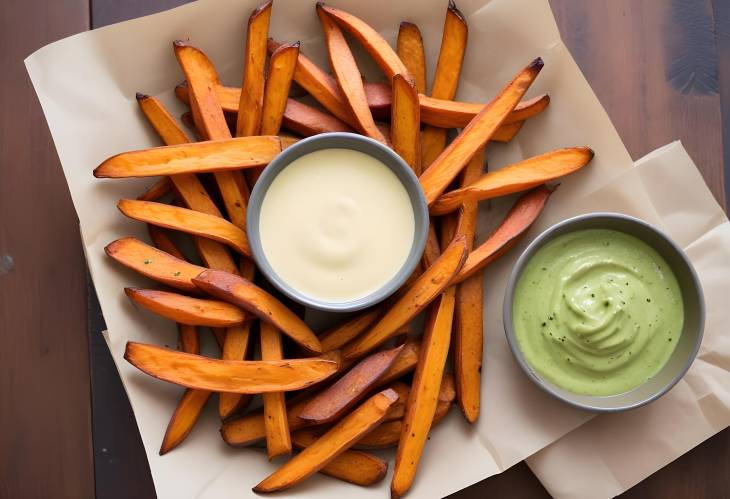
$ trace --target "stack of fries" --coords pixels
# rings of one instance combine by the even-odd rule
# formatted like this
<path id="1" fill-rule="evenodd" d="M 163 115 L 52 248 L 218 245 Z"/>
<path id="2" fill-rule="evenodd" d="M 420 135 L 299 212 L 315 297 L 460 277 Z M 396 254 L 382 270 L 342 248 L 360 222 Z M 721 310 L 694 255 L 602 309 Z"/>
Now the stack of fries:
<path id="1" fill-rule="evenodd" d="M 172 48 L 186 79 L 174 92 L 191 110 L 181 117 L 199 140 L 194 143 L 157 99 L 138 93 L 139 106 L 166 146 L 119 154 L 104 161 L 94 172 L 95 176 L 116 178 L 163 176 L 137 200 L 122 199 L 117 206 L 125 216 L 147 223 L 153 246 L 129 236 L 110 243 L 105 250 L 116 261 L 176 291 L 126 288 L 127 296 L 139 305 L 179 324 L 179 351 L 138 343 L 128 343 L 125 358 L 145 373 L 186 388 L 170 421 L 159 453 L 169 452 L 187 437 L 212 394 L 217 392 L 223 439 L 232 446 L 248 446 L 265 440 L 269 459 L 301 450 L 253 489 L 260 493 L 289 488 L 317 472 L 363 486 L 383 480 L 388 463 L 362 449 L 398 446 L 391 495 L 401 497 L 411 488 L 430 429 L 446 415 L 455 399 L 469 424 L 479 417 L 482 350 L 482 269 L 510 249 L 540 214 L 552 191 L 545 183 L 584 167 L 594 155 L 588 147 L 559 149 L 484 174 L 485 148 L 490 141 L 510 141 L 528 120 L 546 110 L 548 95 L 521 101 L 544 64 L 539 58 L 529 64 L 488 104 L 454 101 L 469 31 L 465 19 L 451 1 L 448 5 L 436 72 L 427 95 L 424 45 L 417 25 L 402 22 L 395 51 L 372 27 L 353 15 L 320 3 L 315 7 L 324 31 L 332 76 L 301 54 L 299 43 L 279 43 L 268 38 L 272 1 L 259 6 L 249 17 L 241 89 L 222 86 L 213 64 L 199 48 L 177 41 Z M 317 336 L 304 322 L 299 311 L 257 286 L 246 233 L 246 208 L 249 191 L 266 165 L 297 138 L 280 132 L 284 128 L 300 137 L 335 131 L 355 131 L 391 146 L 417 173 L 433 218 L 420 268 L 393 297 Z M 479 246 L 474 245 L 478 201 L 525 191 L 496 230 Z M 364 82 L 342 30 L 364 47 L 381 69 L 388 83 Z M 199 355 L 199 328 L 210 328 L 220 347 L 220 360 Z M 169 230 L 187 234 L 194 241 L 201 264 L 190 262 L 170 238 Z M 318 109 L 289 97 L 292 80 L 321 105 Z M 257 323 L 261 359 L 252 360 L 250 336 Z M 414 332 L 409 325 L 422 310 L 428 313 L 423 332 Z M 262 395 L 263 407 L 247 410 L 253 395 Z M 449 144 L 448 131 L 463 128 Z M 445 373 L 450 352 L 454 367 Z"/>

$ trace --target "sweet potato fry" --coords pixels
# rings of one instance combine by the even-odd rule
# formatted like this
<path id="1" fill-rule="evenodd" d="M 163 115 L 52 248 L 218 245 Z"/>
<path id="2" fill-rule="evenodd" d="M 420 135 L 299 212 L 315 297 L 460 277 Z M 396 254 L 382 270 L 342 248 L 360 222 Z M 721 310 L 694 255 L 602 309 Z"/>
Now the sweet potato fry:
<path id="1" fill-rule="evenodd" d="M 483 348 L 483 283 L 482 272 L 477 272 L 458 286 L 456 295 L 453 331 L 453 351 L 454 375 L 459 404 L 464 415 L 469 423 L 474 423 L 479 415 L 481 386 L 481 368 Z M 467 201 L 462 206 L 459 224 L 459 232 L 465 236 L 470 251 L 472 250 L 476 231 L 478 208 L 476 201 Z M 460 185 L 468 185 L 482 175 L 484 164 L 484 149 L 482 149 L 472 159 L 464 170 Z"/>
<path id="2" fill-rule="evenodd" d="M 420 178 L 427 202 L 431 204 L 438 198 L 478 150 L 485 145 L 507 116 L 512 111 L 529 87 L 543 66 L 543 60 L 539 58 L 531 63 L 518 74 L 513 81 L 508 84 L 495 99 L 485 106 L 483 110 L 474 118 L 425 171 Z"/>
<path id="3" fill-rule="evenodd" d="M 222 301 L 194 298 L 166 291 L 133 288 L 127 287 L 124 291 L 131 300 L 154 313 L 179 323 L 194 326 L 224 327 L 241 324 L 251 318 L 237 307 Z"/>
<path id="4" fill-rule="evenodd" d="M 588 164 L 595 154 L 589 147 L 576 147 L 555 150 L 506 166 L 496 171 L 487 173 L 474 182 L 464 187 L 445 194 L 435 201 L 431 207 L 431 213 L 435 215 L 442 215 L 458 208 L 465 201 L 480 201 L 510 194 L 526 190 L 574 172 Z"/>
<path id="5" fill-rule="evenodd" d="M 220 360 L 176 351 L 152 345 L 128 342 L 124 356 L 127 361 L 145 373 L 159 379 L 190 388 L 214 391 L 250 394 L 297 390 L 304 388 L 329 377 L 336 372 L 339 362 L 315 357 L 303 359 L 290 359 L 278 361 L 238 361 Z"/>
<path id="6" fill-rule="evenodd" d="M 419 101 L 422 120 L 429 125 L 447 128 L 457 128 L 464 127 L 484 108 L 484 104 L 463 102 L 419 95 Z M 520 102 L 504 120 L 503 125 L 519 122 L 533 117 L 545 110 L 551 100 L 547 94 L 543 94 L 534 98 Z"/>
<path id="7" fill-rule="evenodd" d="M 454 98 L 457 90 L 468 37 L 468 27 L 464 17 L 456 7 L 454 2 L 450 0 L 448 6 L 445 18 L 441 44 L 431 92 L 432 97 L 450 100 Z M 427 126 L 423 128 L 422 141 L 422 164 L 424 169 L 430 166 L 446 147 L 447 129 Z"/>
<path id="8" fill-rule="evenodd" d="M 362 360 L 333 384 L 314 397 L 307 405 L 298 417 L 319 424 L 329 423 L 339 418 L 366 395 L 370 389 L 394 362 L 404 346 L 400 346 L 394 349 L 378 352 Z"/>
<path id="9" fill-rule="evenodd" d="M 323 468 L 339 455 L 350 447 L 362 436 L 376 427 L 385 416 L 389 407 L 396 402 L 398 395 L 392 390 L 385 390 L 371 397 L 334 427 L 260 483 L 253 490 L 257 492 L 272 492 L 288 488 L 304 480 Z"/>
<path id="10" fill-rule="evenodd" d="M 420 276 L 400 297 L 377 323 L 364 335 L 357 338 L 343 349 L 343 357 L 347 359 L 359 358 L 371 351 L 397 332 L 400 327 L 408 322 L 433 301 L 449 284 L 452 279 L 460 270 L 466 259 L 466 245 L 464 237 L 457 237 L 443 253 L 439 259 Z"/>
<path id="11" fill-rule="evenodd" d="M 283 392 L 262 393 L 266 436 L 266 442 L 269 460 L 283 454 L 290 454 L 292 450 L 292 443 L 288 425 L 286 404 Z M 280 333 L 275 327 L 266 322 L 261 322 L 260 328 L 261 348 L 261 354 L 262 360 L 283 360 L 282 342 Z"/>
<path id="12" fill-rule="evenodd" d="M 265 80 L 265 69 L 267 50 L 267 42 L 272 6 L 272 0 L 267 0 L 255 9 L 249 18 L 244 56 L 244 66 L 242 90 L 238 107 L 239 111 L 237 120 L 236 135 L 240 137 L 258 135 L 261 123 L 264 96 Z"/>
<path id="13" fill-rule="evenodd" d="M 320 473 L 360 486 L 368 486 L 378 482 L 384 478 L 387 471 L 387 462 L 371 454 L 362 451 L 346 450 L 321 469 Z M 316 433 L 306 430 L 300 430 L 292 435 L 292 441 L 297 448 L 305 448 L 315 443 L 320 436 Z"/>
<path id="14" fill-rule="evenodd" d="M 136 198 L 139 200 L 152 201 L 156 201 L 163 197 L 171 191 L 171 183 L 167 177 L 164 177 L 159 180 L 150 186 L 141 194 Z"/>
<path id="15" fill-rule="evenodd" d="M 248 351 L 251 323 L 249 322 L 240 325 L 227 328 L 224 335 L 221 348 L 221 359 L 234 361 L 241 360 L 246 360 L 246 356 Z M 221 420 L 225 420 L 250 402 L 250 396 L 237 393 L 219 393 L 219 400 L 218 409 Z"/>
<path id="16" fill-rule="evenodd" d="M 206 140 L 198 129 L 196 125 L 191 111 L 187 111 L 180 115 L 180 120 L 193 134 L 195 141 L 202 141 Z"/>
<path id="17" fill-rule="evenodd" d="M 269 73 L 266 82 L 260 135 L 275 135 L 279 133 L 288 98 L 291 83 L 299 52 L 299 42 L 283 45 L 278 48 L 272 53 L 269 68 Z"/>
<path id="18" fill-rule="evenodd" d="M 403 20 L 400 25 L 397 40 L 397 54 L 399 58 L 407 68 L 414 81 L 416 89 L 420 93 L 426 93 L 426 68 L 424 47 L 421 33 L 417 25 Z"/>
<path id="19" fill-rule="evenodd" d="M 224 140 L 232 137 L 218 97 L 217 91 L 220 81 L 213 65 L 203 52 L 182 42 L 175 42 L 174 47 L 176 56 L 189 84 L 191 109 L 196 120 L 197 127 L 208 140 Z M 214 176 L 225 205 L 226 211 L 231 222 L 241 229 L 245 229 L 247 200 L 245 196 L 246 187 L 242 172 L 224 171 L 217 171 Z"/>
<path id="20" fill-rule="evenodd" d="M 443 373 L 449 348 L 454 308 L 455 287 L 451 286 L 443 292 L 439 301 L 432 306 L 423 337 L 419 360 L 414 377 L 403 421 L 403 426 L 397 452 L 393 478 L 391 484 L 392 497 L 402 497 L 411 486 L 432 424 L 437 405 L 439 388 L 442 383 Z"/>
<path id="21" fill-rule="evenodd" d="M 422 258 L 422 264 L 424 268 L 429 268 L 439 257 L 441 253 L 439 241 L 433 223 L 430 223 L 426 243 L 426 244 Z"/>
<path id="22" fill-rule="evenodd" d="M 318 336 L 323 350 L 324 351 L 336 350 L 340 348 L 363 332 L 376 321 L 382 312 L 381 309 L 376 307 L 360 313 L 353 317 L 333 327 Z"/>
<path id="23" fill-rule="evenodd" d="M 96 178 L 113 178 L 144 177 L 188 173 L 217 172 L 262 166 L 267 164 L 281 152 L 281 140 L 275 136 L 255 136 L 215 141 L 211 141 L 159 147 L 122 153 L 108 158 L 93 171 Z"/>
<path id="24" fill-rule="evenodd" d="M 323 30 L 328 51 L 330 65 L 341 91 L 345 98 L 350 111 L 356 122 L 356 128 L 362 133 L 383 143 L 388 142 L 376 126 L 368 106 L 361 75 L 351 51 L 345 40 L 343 33 L 331 17 L 327 14 L 323 5 L 318 2 L 317 11 Z"/>
<path id="25" fill-rule="evenodd" d="M 410 386 L 402 382 L 397 382 L 389 385 L 388 387 L 394 390 L 398 395 L 398 401 L 391 406 L 383 422 L 400 419 L 404 416 L 406 404 L 407 402 L 410 390 Z"/>
<path id="26" fill-rule="evenodd" d="M 519 122 L 501 125 L 495 132 L 490 139 L 490 141 L 495 142 L 510 142 L 521 129 L 524 125 L 524 121 Z"/>
<path id="27" fill-rule="evenodd" d="M 153 243 L 154 243 L 155 247 L 181 260 L 185 260 L 185 256 L 180 251 L 165 232 L 165 230 L 154 225 L 148 225 L 148 232 Z"/>
<path id="28" fill-rule="evenodd" d="M 420 343 L 419 338 L 409 338 L 403 345 L 402 350 L 393 363 L 388 369 L 375 383 L 375 388 L 387 385 L 414 370 L 417 363 L 420 349 Z"/>
<path id="29" fill-rule="evenodd" d="M 352 132 L 352 128 L 337 118 L 327 113 L 315 108 L 289 98 L 287 102 L 283 117 L 283 126 L 288 129 L 300 135 L 306 137 L 322 133 L 337 132 Z"/>
<path id="30" fill-rule="evenodd" d="M 175 410 L 166 430 L 159 452 L 161 456 L 175 448 L 190 434 L 212 393 L 206 390 L 202 390 L 186 389 L 182 397 Z"/>
<path id="31" fill-rule="evenodd" d="M 241 416 L 224 422 L 221 428 L 221 436 L 226 443 L 232 446 L 239 447 L 250 445 L 259 441 L 265 438 L 266 433 L 263 409 L 258 409 Z M 287 424 L 291 432 L 310 426 L 312 423 L 299 418 L 299 414 L 307 404 L 309 399 L 307 398 L 295 403 L 289 402 L 287 409 Z"/>
<path id="32" fill-rule="evenodd" d="M 199 332 L 196 327 L 178 323 L 178 346 L 181 351 L 188 353 L 199 354 L 200 352 L 200 345 Z"/>
<path id="33" fill-rule="evenodd" d="M 360 439 L 355 446 L 357 448 L 369 448 L 371 449 L 392 447 L 398 444 L 402 430 L 403 422 L 401 418 L 384 422 L 372 431 Z M 450 409 L 455 396 L 453 384 L 453 378 L 449 375 L 445 373 L 439 391 L 437 405 L 433 420 L 432 427 L 439 423 L 446 415 Z M 394 404 L 389 412 L 393 413 L 393 408 L 400 403 L 400 398 L 398 403 Z M 410 389 L 404 396 L 408 396 Z M 402 398 L 403 394 L 398 394 Z"/>
<path id="34" fill-rule="evenodd" d="M 462 268 L 453 280 L 453 284 L 457 284 L 463 281 L 503 254 L 513 246 L 539 216 L 553 190 L 544 186 L 539 186 L 521 196 L 517 201 L 500 225 L 480 246 L 470 252 Z"/>
<path id="35" fill-rule="evenodd" d="M 392 80 L 393 92 L 393 101 L 391 123 L 391 140 L 393 148 L 411 168 L 417 176 L 421 174 L 420 127 L 420 114 L 417 90 L 413 82 L 401 75 L 395 75 Z"/>
<path id="36" fill-rule="evenodd" d="M 323 11 L 334 20 L 339 26 L 347 31 L 356 39 L 357 39 L 390 80 L 397 74 L 412 77 L 406 67 L 396 53 L 382 36 L 370 26 L 362 20 L 351 14 L 319 2 L 317 5 L 318 11 Z"/>
<path id="37" fill-rule="evenodd" d="M 122 199 L 118 203 L 119 210 L 128 217 L 165 228 L 177 230 L 198 236 L 206 237 L 227 245 L 244 255 L 250 256 L 250 250 L 245 232 L 224 219 L 211 215 L 184 208 L 158 203 L 143 201 Z"/>
<path id="38" fill-rule="evenodd" d="M 212 270 L 208 270 L 193 279 L 194 284 L 207 293 L 235 304 L 257 316 L 262 320 L 271 323 L 309 352 L 318 353 L 322 351 L 321 344 L 310 328 L 296 315 L 271 295 L 244 278 L 224 272 Z"/>
<path id="39" fill-rule="evenodd" d="M 305 90 L 327 110 L 339 119 L 352 127 L 357 127 L 357 122 L 349 109 L 344 96 L 334 78 L 320 68 L 300 52 L 298 58 L 293 77 L 294 81 Z M 269 41 L 269 51 L 273 52 L 280 44 L 271 39 Z"/>
<path id="40" fill-rule="evenodd" d="M 125 237 L 114 241 L 105 247 L 105 252 L 112 258 L 123 265 L 156 281 L 181 290 L 195 292 L 198 288 L 192 283 L 192 279 L 207 269 L 174 257 L 143 242 L 133 237 Z"/>
<path id="41" fill-rule="evenodd" d="M 148 119 L 148 120 L 162 140 L 168 145 L 188 143 L 192 141 L 185 133 L 177 124 L 167 110 L 161 104 L 158 99 L 149 96 L 141 93 L 136 93 L 136 99 L 140 108 Z"/>

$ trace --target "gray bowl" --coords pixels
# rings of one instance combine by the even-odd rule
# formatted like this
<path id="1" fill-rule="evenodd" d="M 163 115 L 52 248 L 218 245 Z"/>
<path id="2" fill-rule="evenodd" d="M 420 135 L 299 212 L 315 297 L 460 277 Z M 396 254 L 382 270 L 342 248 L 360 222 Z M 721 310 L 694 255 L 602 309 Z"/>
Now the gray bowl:
<path id="1" fill-rule="evenodd" d="M 418 179 L 409 167 L 397 153 L 377 141 L 357 134 L 338 132 L 316 135 L 302 140 L 289 147 L 275 158 L 265 169 L 259 178 L 250 196 L 247 214 L 247 233 L 253 257 L 260 270 L 275 287 L 290 298 L 309 307 L 332 312 L 349 312 L 366 308 L 383 300 L 396 291 L 414 271 L 419 262 L 425 246 L 429 223 L 428 208 Z M 360 299 L 343 302 L 331 302 L 314 299 L 299 292 L 290 286 L 275 272 L 265 256 L 262 246 L 259 229 L 259 221 L 262 202 L 269 187 L 276 176 L 294 160 L 302 156 L 315 151 L 330 148 L 340 148 L 356 150 L 367 154 L 381 161 L 392 170 L 404 186 L 409 196 L 413 209 L 415 222 L 413 243 L 405 263 L 396 274 L 378 290 Z"/>
<path id="2" fill-rule="evenodd" d="M 530 379 L 546 392 L 575 407 L 598 412 L 618 412 L 639 407 L 659 398 L 671 389 L 685 374 L 696 357 L 704 331 L 704 300 L 701 285 L 690 262 L 684 253 L 671 239 L 656 228 L 637 218 L 615 213 L 592 213 L 574 217 L 552 226 L 537 237 L 524 251 L 515 264 L 506 289 L 503 307 L 503 318 L 505 331 L 509 345 L 520 366 Z M 640 239 L 656 250 L 667 262 L 677 278 L 683 299 L 684 311 L 684 327 L 677 345 L 670 359 L 658 374 L 643 384 L 628 392 L 610 396 L 592 396 L 573 393 L 557 386 L 536 373 L 522 355 L 513 328 L 512 303 L 516 285 L 525 266 L 538 249 L 556 236 L 583 229 L 611 229 L 629 234 Z"/>

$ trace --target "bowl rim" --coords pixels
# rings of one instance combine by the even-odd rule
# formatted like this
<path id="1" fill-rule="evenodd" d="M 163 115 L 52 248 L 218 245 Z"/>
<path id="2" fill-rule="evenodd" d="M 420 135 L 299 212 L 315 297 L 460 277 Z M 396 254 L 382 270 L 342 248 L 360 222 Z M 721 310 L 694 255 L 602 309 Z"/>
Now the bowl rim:
<path id="1" fill-rule="evenodd" d="M 591 212 L 574 216 L 551 225 L 534 238 L 522 252 L 513 266 L 505 290 L 503 301 L 503 325 L 507 341 L 514 357 L 522 370 L 532 382 L 545 392 L 567 404 L 576 408 L 598 413 L 610 413 L 621 412 L 641 407 L 661 397 L 674 387 L 685 375 L 695 360 L 703 339 L 705 322 L 705 305 L 703 289 L 696 271 L 683 249 L 659 228 L 639 218 L 616 212 Z M 693 346 L 682 368 L 660 389 L 638 402 L 607 407 L 598 406 L 573 400 L 554 388 L 551 383 L 537 376 L 521 352 L 514 333 L 512 306 L 516 284 L 525 266 L 538 250 L 549 241 L 555 232 L 567 228 L 585 220 L 615 219 L 641 226 L 657 235 L 672 247 L 688 271 L 695 286 L 699 306 L 698 317 L 698 332 Z M 598 399 L 606 399 L 623 395 L 630 392 L 606 396 L 588 396 Z"/>
<path id="2" fill-rule="evenodd" d="M 358 311 L 382 301 L 398 290 L 415 270 L 425 247 L 429 220 L 427 203 L 418 178 L 407 163 L 392 149 L 373 139 L 359 134 L 347 132 L 329 132 L 307 137 L 288 147 L 275 157 L 263 171 L 251 192 L 246 214 L 248 238 L 252 256 L 262 273 L 273 286 L 288 297 L 306 306 L 324 311 L 341 313 Z M 393 171 L 406 190 L 414 212 L 414 242 L 403 265 L 392 278 L 375 291 L 358 299 L 341 302 L 331 302 L 310 297 L 300 292 L 290 285 L 276 273 L 266 257 L 262 246 L 259 228 L 259 218 L 265 194 L 276 176 L 295 160 L 302 156 L 318 150 L 334 148 L 338 147 L 352 149 L 371 155 L 369 151 L 376 150 L 388 158 L 390 162 L 380 160 Z M 348 147 L 354 143 L 360 144 L 360 148 Z M 331 145 L 332 140 L 342 145 Z M 321 142 L 321 147 L 311 146 Z M 306 152 L 301 153 L 301 149 L 310 149 Z"/>

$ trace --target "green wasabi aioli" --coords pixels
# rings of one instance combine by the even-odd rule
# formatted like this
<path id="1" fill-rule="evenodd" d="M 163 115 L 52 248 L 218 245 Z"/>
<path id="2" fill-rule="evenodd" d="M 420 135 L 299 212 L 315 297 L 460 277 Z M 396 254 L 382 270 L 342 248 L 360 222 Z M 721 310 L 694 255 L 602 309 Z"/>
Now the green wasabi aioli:
<path id="1" fill-rule="evenodd" d="M 557 236 L 537 251 L 526 265 L 517 284 L 513 301 L 513 323 L 517 341 L 526 361 L 539 375 L 560 387 L 578 394 L 605 396 L 627 392 L 640 385 L 659 372 L 669 359 L 676 346 L 683 327 L 684 315 L 682 297 L 677 280 L 667 263 L 655 250 L 639 239 L 618 231 L 591 228 Z"/>

